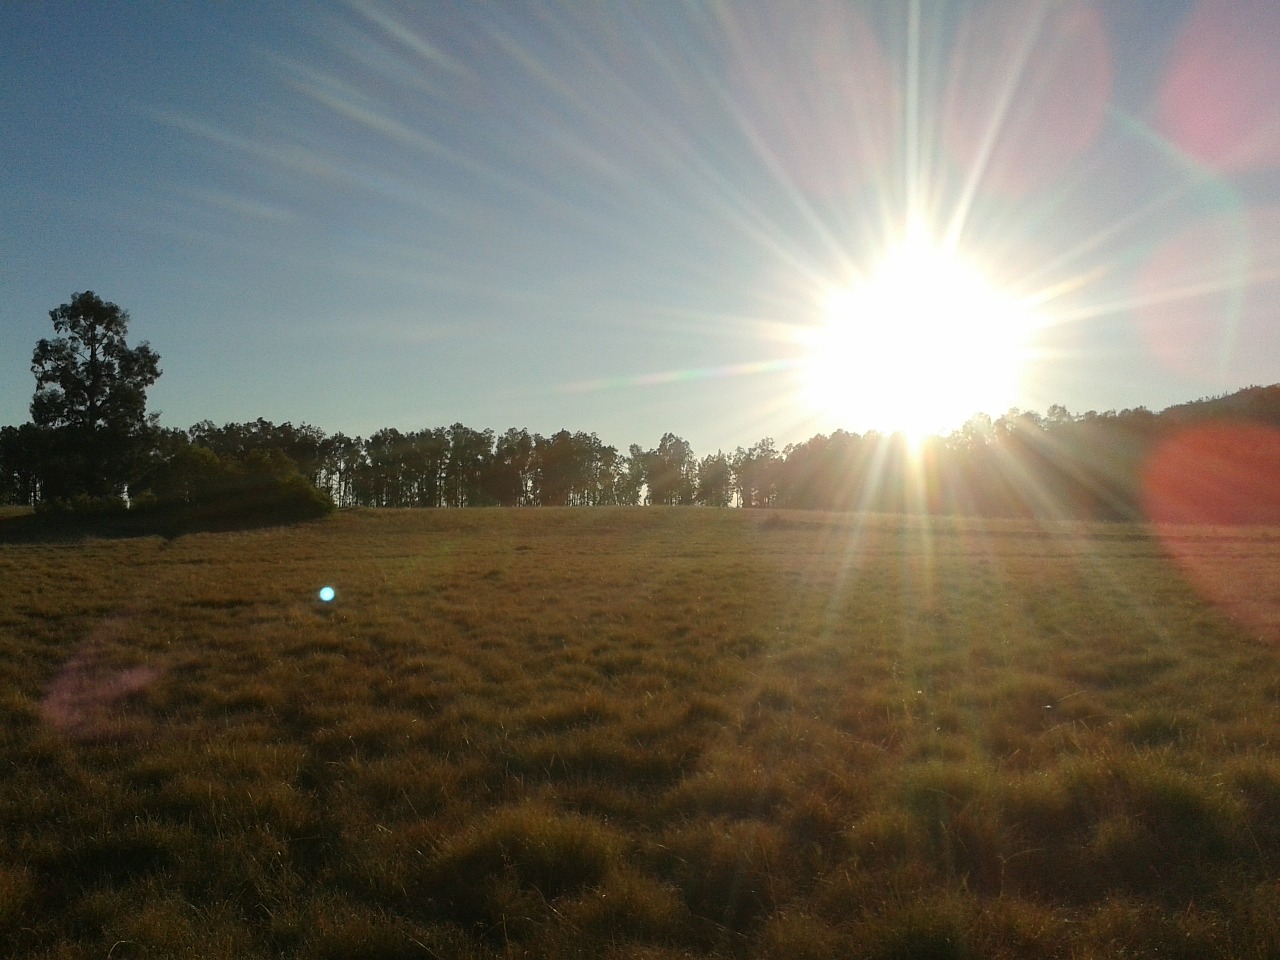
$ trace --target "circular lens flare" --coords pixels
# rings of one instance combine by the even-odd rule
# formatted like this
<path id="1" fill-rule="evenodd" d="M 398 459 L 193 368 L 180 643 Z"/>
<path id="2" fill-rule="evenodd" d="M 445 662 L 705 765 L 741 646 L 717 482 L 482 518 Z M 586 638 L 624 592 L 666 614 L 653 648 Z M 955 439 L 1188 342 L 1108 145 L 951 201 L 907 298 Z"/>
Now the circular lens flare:
<path id="1" fill-rule="evenodd" d="M 1183 26 L 1158 96 L 1159 128 L 1187 155 L 1215 171 L 1230 173 L 1280 167 L 1280 120 L 1275 107 L 1275 92 L 1280 86 L 1280 60 L 1274 55 L 1280 39 L 1280 7 L 1271 0 L 1200 0 Z"/>
<path id="2" fill-rule="evenodd" d="M 1272 533 L 1280 520 L 1280 430 L 1258 422 L 1227 421 L 1194 425 L 1163 439 L 1150 456 L 1143 471 L 1142 486 L 1146 512 L 1167 551 L 1198 591 L 1236 621 L 1247 625 L 1269 638 L 1280 639 L 1280 585 L 1273 574 L 1278 553 Z"/>

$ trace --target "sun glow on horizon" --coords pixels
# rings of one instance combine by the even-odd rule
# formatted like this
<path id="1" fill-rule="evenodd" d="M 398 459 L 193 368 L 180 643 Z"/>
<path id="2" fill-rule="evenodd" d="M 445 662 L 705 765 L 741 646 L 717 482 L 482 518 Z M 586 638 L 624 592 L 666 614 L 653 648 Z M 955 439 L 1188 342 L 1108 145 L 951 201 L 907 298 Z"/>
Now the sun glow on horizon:
<path id="1" fill-rule="evenodd" d="M 995 283 L 986 272 L 950 245 L 937 242 L 924 227 L 915 225 L 867 272 L 847 285 L 831 287 L 820 300 L 820 323 L 805 332 L 810 354 L 805 378 L 811 406 L 822 414 L 855 429 L 904 434 L 916 444 L 926 436 L 956 429 L 977 412 L 1002 413 L 1017 402 L 1032 354 L 1034 336 L 1046 325 L 1033 301 Z"/>

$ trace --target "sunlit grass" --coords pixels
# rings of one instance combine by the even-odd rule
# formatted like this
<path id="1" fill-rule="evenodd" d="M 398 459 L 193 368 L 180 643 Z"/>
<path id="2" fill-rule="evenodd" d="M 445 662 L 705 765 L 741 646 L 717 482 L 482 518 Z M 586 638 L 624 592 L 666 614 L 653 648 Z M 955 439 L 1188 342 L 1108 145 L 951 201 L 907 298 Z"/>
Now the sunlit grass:
<path id="1" fill-rule="evenodd" d="M 359 512 L 292 528 L 176 538 L 0 545 L 0 953 L 23 957 L 509 957 L 902 957 L 1273 956 L 1280 952 L 1280 758 L 1280 660 L 1271 638 L 1234 622 L 1182 579 L 1150 531 L 1136 527 L 657 509 Z M 1238 581 L 1268 576 L 1248 547 L 1273 552 L 1275 533 L 1203 530 L 1205 550 L 1222 540 Z"/>

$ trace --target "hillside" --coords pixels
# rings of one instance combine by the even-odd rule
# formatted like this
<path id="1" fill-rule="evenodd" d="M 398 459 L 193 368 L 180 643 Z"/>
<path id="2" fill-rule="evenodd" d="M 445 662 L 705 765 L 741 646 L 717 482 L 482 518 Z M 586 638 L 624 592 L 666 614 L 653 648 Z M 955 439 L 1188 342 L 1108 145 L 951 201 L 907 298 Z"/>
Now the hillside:
<path id="1" fill-rule="evenodd" d="M 1202 399 L 1175 405 L 1163 410 L 1161 414 L 1177 421 L 1197 421 L 1221 419 L 1245 419 L 1280 428 L 1280 383 L 1267 386 L 1251 386 L 1223 396 Z"/>

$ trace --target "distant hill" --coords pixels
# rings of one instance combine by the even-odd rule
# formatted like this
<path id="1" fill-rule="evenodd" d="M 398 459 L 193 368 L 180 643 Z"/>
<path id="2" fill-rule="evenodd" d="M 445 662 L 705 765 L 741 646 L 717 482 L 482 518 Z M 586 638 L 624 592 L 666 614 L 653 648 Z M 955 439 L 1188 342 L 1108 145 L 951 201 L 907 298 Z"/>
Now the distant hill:
<path id="1" fill-rule="evenodd" d="M 1273 426 L 1280 427 L 1280 383 L 1267 386 L 1253 385 L 1230 394 L 1181 403 L 1167 408 L 1160 415 L 1176 422 L 1193 422 L 1218 418 L 1247 419 Z"/>

